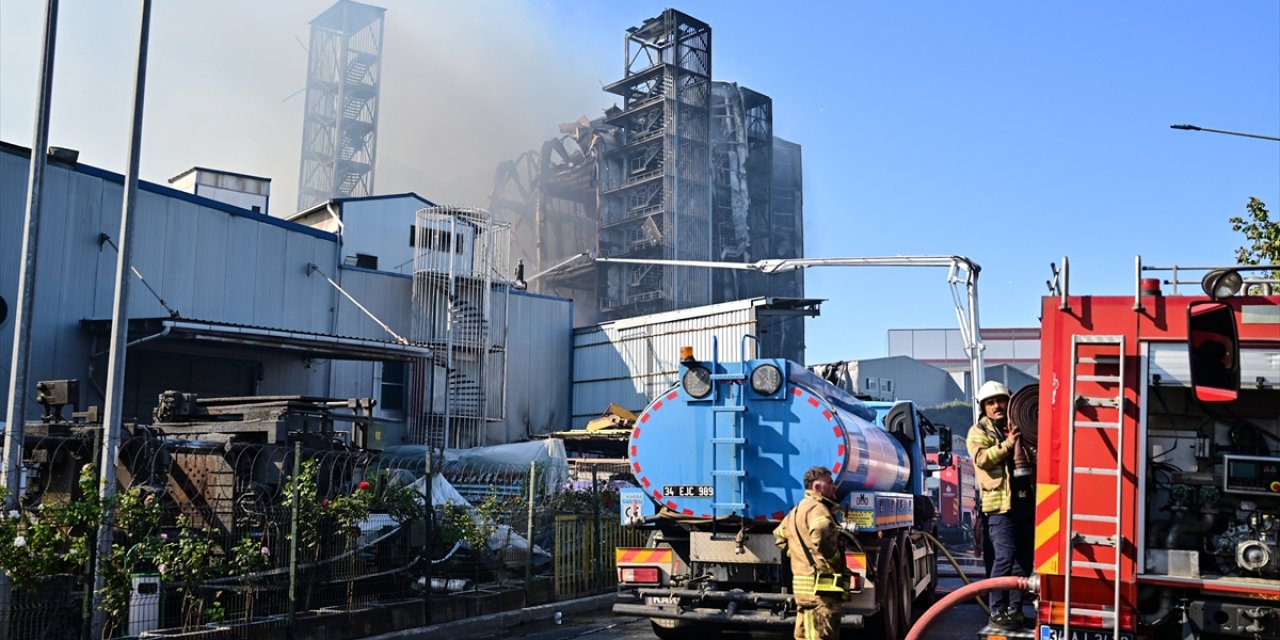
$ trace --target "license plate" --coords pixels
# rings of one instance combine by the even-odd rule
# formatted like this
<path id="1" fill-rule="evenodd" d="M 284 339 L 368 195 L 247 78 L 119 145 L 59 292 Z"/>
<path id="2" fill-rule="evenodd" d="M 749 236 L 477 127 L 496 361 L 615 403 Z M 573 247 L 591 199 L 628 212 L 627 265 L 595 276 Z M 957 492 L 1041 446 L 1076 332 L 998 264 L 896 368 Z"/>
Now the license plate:
<path id="1" fill-rule="evenodd" d="M 714 488 L 709 485 L 664 485 L 662 491 L 663 495 L 669 497 L 690 497 L 701 498 L 714 496 Z"/>
<path id="2" fill-rule="evenodd" d="M 1094 629 L 1073 627 L 1070 631 L 1070 640 L 1113 640 L 1115 636 L 1113 630 L 1105 629 Z M 1064 640 L 1063 627 L 1042 625 L 1039 628 L 1039 640 Z M 1121 631 L 1119 636 L 1120 640 L 1135 640 L 1132 632 Z"/>
<path id="3" fill-rule="evenodd" d="M 679 596 L 645 596 L 645 603 L 648 605 L 674 606 L 679 604 Z"/>

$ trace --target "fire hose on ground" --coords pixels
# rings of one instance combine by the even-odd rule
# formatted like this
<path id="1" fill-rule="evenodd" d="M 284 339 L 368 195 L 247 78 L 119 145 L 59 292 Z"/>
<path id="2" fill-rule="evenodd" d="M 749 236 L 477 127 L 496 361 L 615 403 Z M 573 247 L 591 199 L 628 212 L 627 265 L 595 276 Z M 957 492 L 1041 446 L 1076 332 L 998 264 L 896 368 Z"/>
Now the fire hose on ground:
<path id="1" fill-rule="evenodd" d="M 990 578 L 967 584 L 951 593 L 926 610 L 916 622 L 906 636 L 906 640 L 921 640 L 928 628 L 946 612 L 967 599 L 984 595 L 993 591 L 1012 590 L 1026 591 L 1035 594 L 1038 590 L 1038 577 L 1005 576 L 1005 577 Z"/>
<path id="2" fill-rule="evenodd" d="M 941 541 L 927 532 L 921 531 L 920 533 L 933 545 L 935 549 L 942 552 L 955 569 L 961 580 L 967 585 L 971 584 L 970 580 L 962 567 Z M 989 616 L 991 608 L 980 598 L 975 598 L 975 600 Z"/>

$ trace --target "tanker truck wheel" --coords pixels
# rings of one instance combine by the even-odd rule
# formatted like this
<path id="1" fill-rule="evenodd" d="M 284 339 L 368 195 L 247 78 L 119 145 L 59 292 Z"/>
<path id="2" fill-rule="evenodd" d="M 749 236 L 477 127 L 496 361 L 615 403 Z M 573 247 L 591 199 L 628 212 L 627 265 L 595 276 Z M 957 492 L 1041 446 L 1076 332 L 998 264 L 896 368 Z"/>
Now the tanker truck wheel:
<path id="1" fill-rule="evenodd" d="M 912 563 L 910 543 L 904 540 L 902 545 L 898 549 L 899 553 L 897 554 L 899 571 L 898 605 L 900 626 L 900 637 L 904 637 L 910 628 L 913 618 L 912 614 L 914 593 L 914 572 L 908 563 Z"/>
<path id="2" fill-rule="evenodd" d="M 878 593 L 883 587 L 883 598 L 880 611 L 868 619 L 866 629 L 868 633 L 863 638 L 882 638 L 886 640 L 896 640 L 902 637 L 903 631 L 901 596 L 902 590 L 899 584 L 902 578 L 894 547 L 887 543 L 880 553 L 880 557 L 877 588 Z"/>
<path id="3" fill-rule="evenodd" d="M 661 640 L 690 640 L 710 638 L 718 638 L 721 630 L 717 627 L 678 620 L 650 618 L 652 632 Z"/>

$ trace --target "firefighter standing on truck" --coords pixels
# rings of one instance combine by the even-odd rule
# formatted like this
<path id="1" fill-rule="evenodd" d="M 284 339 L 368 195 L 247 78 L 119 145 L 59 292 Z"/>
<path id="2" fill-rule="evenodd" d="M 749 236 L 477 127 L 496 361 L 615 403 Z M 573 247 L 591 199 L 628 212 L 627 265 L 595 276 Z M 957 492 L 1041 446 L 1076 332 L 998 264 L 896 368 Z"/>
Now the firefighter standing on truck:
<path id="1" fill-rule="evenodd" d="M 797 640 L 833 640 L 839 637 L 842 601 L 847 597 L 847 570 L 835 514 L 836 505 L 834 481 L 831 473 L 826 467 L 813 467 L 804 474 L 805 495 L 801 501 L 783 520 L 774 531 L 775 542 L 790 559 L 793 591 L 798 610 L 794 636 Z"/>
<path id="2" fill-rule="evenodd" d="M 996 381 L 988 381 L 982 385 L 976 397 L 982 416 L 969 430 L 966 440 L 967 449 L 974 462 L 977 482 L 981 491 L 981 508 L 987 520 L 985 533 L 989 537 L 994 557 L 990 572 L 991 577 L 1030 575 L 1034 537 L 1034 484 L 1026 468 L 1035 464 L 1026 457 L 1018 426 L 1009 421 L 1007 415 L 1010 393 L 1006 386 Z M 1028 620 L 1022 611 L 1023 599 L 1021 590 L 993 591 L 989 598 L 991 627 L 1005 630 L 1017 629 L 1027 624 Z"/>

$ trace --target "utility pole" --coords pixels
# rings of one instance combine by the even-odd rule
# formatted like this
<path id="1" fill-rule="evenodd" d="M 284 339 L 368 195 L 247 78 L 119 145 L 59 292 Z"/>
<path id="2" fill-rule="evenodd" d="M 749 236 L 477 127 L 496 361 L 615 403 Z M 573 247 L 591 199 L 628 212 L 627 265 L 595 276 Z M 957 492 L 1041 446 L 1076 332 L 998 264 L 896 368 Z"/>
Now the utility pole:
<path id="1" fill-rule="evenodd" d="M 43 52 L 40 64 L 35 119 L 28 180 L 28 197 L 24 220 L 24 230 L 19 280 L 14 319 L 14 337 L 4 435 L 4 458 L 0 463 L 0 483 L 8 494 L 2 506 L 4 514 L 19 507 L 21 451 L 24 443 L 25 415 L 27 400 L 33 303 L 38 255 L 39 225 L 42 212 L 44 175 L 47 158 L 49 120 L 56 39 L 58 0 L 48 0 L 46 6 Z M 0 571 L 0 640 L 8 640 L 12 609 L 12 583 L 8 574 Z"/>
<path id="2" fill-rule="evenodd" d="M 99 494 L 104 506 L 97 538 L 97 554 L 94 581 L 94 607 L 91 637 L 101 637 L 106 623 L 102 592 L 105 585 L 105 570 L 111 551 L 116 508 L 111 503 L 116 487 L 116 460 L 121 432 L 123 388 L 128 334 L 128 306 L 131 277 L 130 270 L 133 242 L 131 226 L 138 193 L 138 179 L 151 8 L 151 0 L 142 0 L 139 39 L 128 163 L 125 176 L 119 232 L 113 308 L 109 348 L 110 355 L 104 414 Z"/>

